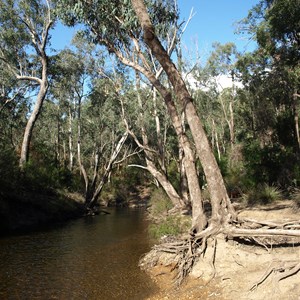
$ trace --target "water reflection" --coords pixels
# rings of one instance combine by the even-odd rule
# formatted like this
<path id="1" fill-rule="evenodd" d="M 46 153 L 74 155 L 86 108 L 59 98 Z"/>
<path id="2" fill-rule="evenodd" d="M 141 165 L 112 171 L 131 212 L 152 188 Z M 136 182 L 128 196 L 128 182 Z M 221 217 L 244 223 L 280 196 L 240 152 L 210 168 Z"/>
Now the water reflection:
<path id="1" fill-rule="evenodd" d="M 0 299 L 142 299 L 154 292 L 155 288 L 150 280 L 137 266 L 138 260 L 142 254 L 149 250 L 149 242 L 146 231 L 147 224 L 141 211 L 129 210 L 112 210 L 110 215 L 102 215 L 97 217 L 77 220 L 61 228 L 19 236 L 7 237 L 0 239 Z"/>

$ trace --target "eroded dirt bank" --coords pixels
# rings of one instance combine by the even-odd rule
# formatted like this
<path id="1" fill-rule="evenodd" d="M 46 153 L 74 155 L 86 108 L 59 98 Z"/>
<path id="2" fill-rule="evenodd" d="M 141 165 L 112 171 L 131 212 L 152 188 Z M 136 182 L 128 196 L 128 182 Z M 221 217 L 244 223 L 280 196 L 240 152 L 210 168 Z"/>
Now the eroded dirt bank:
<path id="1" fill-rule="evenodd" d="M 300 271 L 279 281 L 279 278 L 283 273 L 283 269 L 290 264 L 300 263 L 300 242 L 299 238 L 289 239 L 293 241 L 289 246 L 277 245 L 270 239 L 260 240 L 261 246 L 254 246 L 246 243 L 242 244 L 235 241 L 226 242 L 221 236 L 209 244 L 205 256 L 212 258 L 203 260 L 199 259 L 194 268 L 192 273 L 186 282 L 185 281 L 179 289 L 174 286 L 174 279 L 177 270 L 173 270 L 175 257 L 170 254 L 164 254 L 160 262 L 148 271 L 158 286 L 160 290 L 156 295 L 151 296 L 148 300 L 169 299 L 176 299 L 180 300 L 191 299 L 242 299 L 246 300 L 279 299 L 300 300 Z M 261 221 L 287 222 L 295 220 L 299 220 L 299 212 L 294 210 L 290 201 L 282 201 L 266 206 L 262 206 L 250 209 L 240 209 L 240 216 L 247 218 L 251 218 Z"/>

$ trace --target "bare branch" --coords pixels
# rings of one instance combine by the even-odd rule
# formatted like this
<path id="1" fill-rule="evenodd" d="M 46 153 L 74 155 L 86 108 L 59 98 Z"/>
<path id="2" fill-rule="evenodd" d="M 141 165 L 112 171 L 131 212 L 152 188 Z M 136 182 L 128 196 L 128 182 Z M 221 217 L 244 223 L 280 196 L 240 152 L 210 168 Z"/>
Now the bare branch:
<path id="1" fill-rule="evenodd" d="M 232 226 L 225 230 L 224 231 L 233 237 L 243 237 L 241 236 L 248 237 L 259 237 L 284 236 L 289 236 L 300 237 L 300 230 L 284 229 L 266 229 L 262 228 L 256 229 L 251 229 L 237 228 Z"/>
<path id="2" fill-rule="evenodd" d="M 139 149 L 141 150 L 135 151 L 133 152 L 127 155 L 126 155 L 121 159 L 115 162 L 114 161 L 114 165 L 120 164 L 121 163 L 130 157 L 131 157 L 138 154 L 142 152 L 144 150 Z"/>
<path id="3" fill-rule="evenodd" d="M 18 89 L 11 98 L 6 99 L 4 104 L 2 106 L 0 110 L 0 114 L 1 113 L 5 106 L 9 103 L 15 100 L 17 96 L 19 96 L 21 93 L 24 94 L 27 92 L 28 88 L 29 87 L 19 87 Z"/>
<path id="4" fill-rule="evenodd" d="M 42 84 L 42 80 L 39 78 L 32 76 L 26 76 L 16 75 L 16 78 L 19 80 L 25 80 L 37 82 L 40 86 Z"/>
<path id="5" fill-rule="evenodd" d="M 149 170 L 147 167 L 140 165 L 135 164 L 131 164 L 126 167 L 134 167 L 141 168 L 145 170 Z"/>

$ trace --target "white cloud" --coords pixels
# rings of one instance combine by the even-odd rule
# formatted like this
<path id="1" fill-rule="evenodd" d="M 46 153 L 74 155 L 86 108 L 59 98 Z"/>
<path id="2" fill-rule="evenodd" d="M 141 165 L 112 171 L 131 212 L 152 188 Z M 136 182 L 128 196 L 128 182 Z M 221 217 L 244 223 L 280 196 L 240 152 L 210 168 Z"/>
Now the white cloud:
<path id="1" fill-rule="evenodd" d="M 221 75 L 214 77 L 213 76 L 209 82 L 207 82 L 205 86 L 200 86 L 198 81 L 194 78 L 192 74 L 188 74 L 185 78 L 185 79 L 189 84 L 192 89 L 197 90 L 195 89 L 200 89 L 204 91 L 208 91 L 210 87 L 211 87 L 215 85 L 217 86 L 217 90 L 220 92 L 226 88 L 230 88 L 234 85 L 233 84 L 231 76 L 225 75 Z M 236 87 L 241 88 L 243 87 L 242 83 L 238 81 L 235 81 L 234 84 Z"/>

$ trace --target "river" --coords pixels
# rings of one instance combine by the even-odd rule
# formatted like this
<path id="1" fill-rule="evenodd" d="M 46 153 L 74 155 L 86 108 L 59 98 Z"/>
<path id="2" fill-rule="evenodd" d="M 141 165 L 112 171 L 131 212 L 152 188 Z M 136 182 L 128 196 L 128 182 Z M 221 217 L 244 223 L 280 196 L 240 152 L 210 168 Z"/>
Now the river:
<path id="1" fill-rule="evenodd" d="M 5 237 L 0 238 L 0 299 L 77 299 L 101 300 L 112 299 L 144 299 L 155 292 L 156 288 L 148 276 L 137 267 L 138 261 L 142 254 L 150 250 L 150 242 L 147 236 L 147 222 L 143 211 L 128 209 L 111 209 L 111 214 L 79 219 L 57 227 L 24 234 Z"/>

